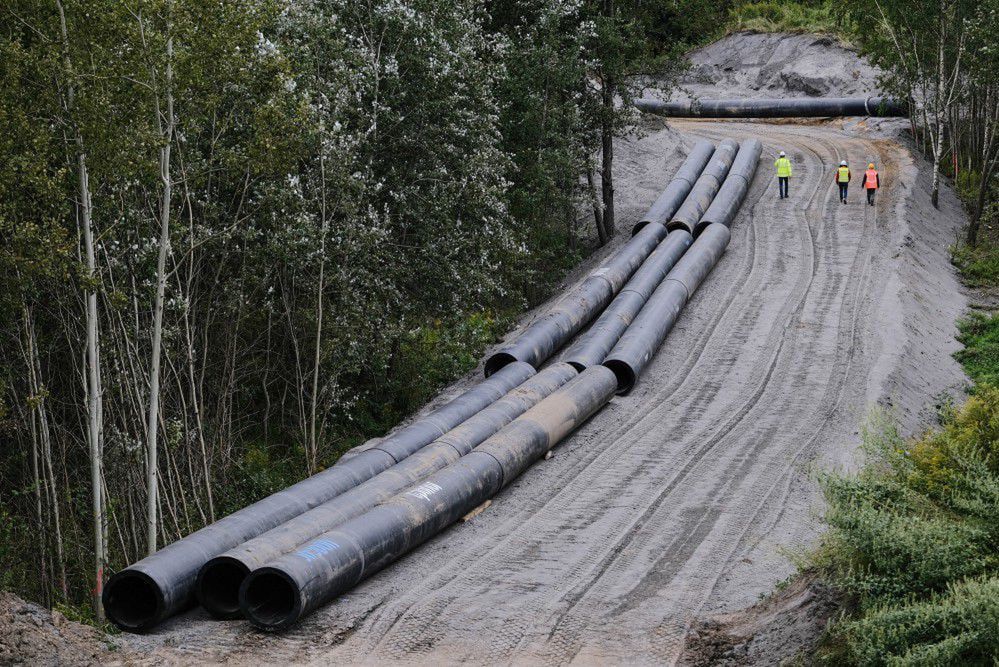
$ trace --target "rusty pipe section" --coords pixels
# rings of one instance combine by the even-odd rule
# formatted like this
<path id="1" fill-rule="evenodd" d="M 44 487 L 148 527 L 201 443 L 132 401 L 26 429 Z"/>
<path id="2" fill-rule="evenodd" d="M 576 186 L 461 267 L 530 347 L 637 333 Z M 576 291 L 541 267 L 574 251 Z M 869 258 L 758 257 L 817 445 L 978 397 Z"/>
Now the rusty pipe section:
<path id="1" fill-rule="evenodd" d="M 693 235 L 694 229 L 704 213 L 713 201 L 728 173 L 739 149 L 739 143 L 731 139 L 726 139 L 719 144 L 710 161 L 698 178 L 690 192 L 667 226 L 668 231 L 684 230 Z"/>
<path id="2" fill-rule="evenodd" d="M 706 227 L 693 244 L 651 296 L 634 321 L 602 364 L 612 370 L 617 380 L 619 394 L 624 394 L 629 392 L 677 320 L 681 311 L 699 285 L 717 263 L 726 248 L 730 238 L 730 231 L 725 225 L 716 223 Z"/>
<path id="3" fill-rule="evenodd" d="M 671 232 L 639 269 L 591 327 L 565 353 L 562 358 L 580 371 L 601 363 L 627 329 L 654 291 L 694 241 L 688 232 L 680 230 Z"/>
<path id="4" fill-rule="evenodd" d="M 669 117 L 706 118 L 766 118 L 865 116 L 874 117 L 908 117 L 908 105 L 903 101 L 880 97 L 861 98 L 787 98 L 765 99 L 703 99 L 669 102 L 645 99 L 637 100 L 634 105 L 641 111 Z"/>
<path id="5" fill-rule="evenodd" d="M 706 140 L 698 140 L 665 189 L 660 195 L 646 214 L 632 229 L 633 235 L 650 223 L 667 224 L 687 197 L 698 178 L 710 159 L 715 149 L 713 144 Z"/>
<path id="6" fill-rule="evenodd" d="M 695 227 L 695 237 L 711 224 L 719 223 L 729 227 L 744 200 L 754 176 L 762 153 L 762 143 L 756 139 L 749 139 L 742 142 L 727 177 L 705 213 Z"/>
<path id="7" fill-rule="evenodd" d="M 322 604 L 328 602 L 429 539 L 490 498 L 610 400 L 618 384 L 613 373 L 603 366 L 595 366 L 580 374 L 463 457 L 369 511 L 321 535 L 248 575 L 240 589 L 240 608 L 255 626 L 267 630 L 284 630 Z"/>
<path id="8" fill-rule="evenodd" d="M 544 315 L 536 320 L 511 343 L 490 356 L 485 363 L 485 374 L 489 376 L 510 363 L 517 361 L 525 362 L 537 368 L 606 307 L 628 279 L 665 237 L 667 232 L 663 225 L 650 225 L 637 234 L 580 284 L 559 301 Z"/>
<path id="9" fill-rule="evenodd" d="M 240 585 L 248 573 L 293 550 L 298 546 L 356 517 L 444 467 L 453 463 L 519 416 L 577 376 L 577 372 L 570 364 L 563 363 L 553 365 L 539 372 L 495 402 L 409 457 L 356 487 L 208 561 L 198 574 L 196 591 L 199 602 L 216 618 L 234 618 L 240 615 L 238 596 Z"/>
<path id="10" fill-rule="evenodd" d="M 194 602 L 196 576 L 207 561 L 353 488 L 387 469 L 481 411 L 537 372 L 527 363 L 514 363 L 460 395 L 445 405 L 386 438 L 374 448 L 366 450 L 302 481 L 233 513 L 169 545 L 111 577 L 103 590 L 103 603 L 109 619 L 122 629 L 135 632 L 148 630 Z"/>

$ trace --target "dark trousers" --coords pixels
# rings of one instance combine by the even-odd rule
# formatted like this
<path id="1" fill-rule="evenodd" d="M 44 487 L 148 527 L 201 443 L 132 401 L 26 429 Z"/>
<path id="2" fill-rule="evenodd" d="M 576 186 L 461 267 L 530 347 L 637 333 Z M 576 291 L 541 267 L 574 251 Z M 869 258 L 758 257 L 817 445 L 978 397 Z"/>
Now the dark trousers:
<path id="1" fill-rule="evenodd" d="M 778 177 L 780 198 L 788 198 L 789 177 Z"/>
<path id="2" fill-rule="evenodd" d="M 867 196 L 867 200 L 868 204 L 872 206 L 874 205 L 874 201 L 876 190 L 876 188 L 869 188 L 866 190 Z"/>
<path id="3" fill-rule="evenodd" d="M 840 199 L 845 201 L 847 197 L 848 189 L 848 183 L 842 182 L 838 182 Z"/>

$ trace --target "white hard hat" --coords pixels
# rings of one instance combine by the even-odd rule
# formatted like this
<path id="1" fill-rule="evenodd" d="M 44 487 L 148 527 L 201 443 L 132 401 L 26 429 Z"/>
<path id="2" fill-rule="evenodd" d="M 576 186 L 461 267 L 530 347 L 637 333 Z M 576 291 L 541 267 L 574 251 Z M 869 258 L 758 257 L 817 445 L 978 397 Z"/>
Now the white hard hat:
<path id="1" fill-rule="evenodd" d="M 847 162 L 848 161 L 844 160 L 839 164 L 842 166 L 847 166 Z"/>
<path id="2" fill-rule="evenodd" d="M 780 157 L 784 157 L 785 156 L 785 152 L 784 151 L 780 151 L 779 154 Z"/>

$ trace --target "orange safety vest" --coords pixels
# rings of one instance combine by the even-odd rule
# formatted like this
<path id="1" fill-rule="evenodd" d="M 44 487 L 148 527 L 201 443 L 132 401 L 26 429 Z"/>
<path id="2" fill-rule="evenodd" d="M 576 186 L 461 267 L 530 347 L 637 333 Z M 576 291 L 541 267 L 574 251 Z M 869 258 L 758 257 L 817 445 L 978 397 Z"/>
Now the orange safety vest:
<path id="1" fill-rule="evenodd" d="M 878 189 L 878 173 L 875 169 L 870 169 L 865 172 L 865 181 L 864 185 L 865 189 Z"/>

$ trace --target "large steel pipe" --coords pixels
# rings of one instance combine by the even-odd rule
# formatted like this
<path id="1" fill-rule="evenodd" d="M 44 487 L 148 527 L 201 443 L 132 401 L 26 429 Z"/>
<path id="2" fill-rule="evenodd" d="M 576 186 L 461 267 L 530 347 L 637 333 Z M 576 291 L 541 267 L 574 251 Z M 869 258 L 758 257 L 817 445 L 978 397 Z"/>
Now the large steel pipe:
<path id="1" fill-rule="evenodd" d="M 426 480 L 343 525 L 316 538 L 248 575 L 240 590 L 240 604 L 245 615 L 256 626 L 270 631 L 287 628 L 307 613 L 344 592 L 441 531 L 491 497 L 611 399 L 617 384 L 612 371 L 597 365 L 578 376 L 456 462 L 431 475 Z"/>
<path id="2" fill-rule="evenodd" d="M 726 139 L 720 143 L 708 164 L 698 178 L 690 192 L 667 226 L 668 231 L 684 230 L 692 234 L 696 225 L 715 197 L 727 175 L 739 149 L 739 143 L 731 139 Z"/>
<path id="3" fill-rule="evenodd" d="M 537 372 L 529 364 L 519 363 L 510 365 L 435 411 L 387 437 L 374 448 L 366 450 L 296 484 L 244 508 L 168 546 L 111 577 L 103 591 L 103 603 L 109 619 L 121 628 L 130 631 L 145 631 L 193 603 L 196 576 L 201 567 L 210 559 L 313 508 L 377 475 L 490 405 Z"/>
<path id="4" fill-rule="evenodd" d="M 908 107 L 904 102 L 882 97 L 862 98 L 813 98 L 759 99 L 702 99 L 671 102 L 644 99 L 635 101 L 636 107 L 642 111 L 670 117 L 713 118 L 761 118 L 860 116 L 891 117 L 908 116 Z"/>
<path id="5" fill-rule="evenodd" d="M 632 229 L 633 235 L 650 223 L 658 223 L 664 225 L 668 223 L 689 194 L 695 182 L 707 164 L 715 150 L 713 144 L 706 140 L 698 140 L 666 188 L 660 195 L 646 214 Z"/>
<path id="6" fill-rule="evenodd" d="M 756 171 L 762 151 L 762 143 L 756 139 L 750 139 L 742 142 L 726 179 L 705 213 L 695 227 L 695 236 L 712 223 L 719 223 L 728 227 L 743 202 Z"/>
<path id="7" fill-rule="evenodd" d="M 484 365 L 487 377 L 511 362 L 522 361 L 538 367 L 605 308 L 614 296 L 666 235 L 666 229 L 660 225 L 649 225 L 625 244 L 583 282 L 553 306 L 549 312 L 535 321 L 514 341 L 489 357 Z"/>
<path id="8" fill-rule="evenodd" d="M 596 321 L 567 351 L 561 358 L 581 371 L 591 366 L 600 364 L 630 325 L 647 300 L 692 243 L 692 235 L 682 230 L 671 233 L 650 256 Z"/>
<path id="9" fill-rule="evenodd" d="M 690 297 L 721 257 L 730 239 L 730 233 L 727 227 L 721 224 L 713 224 L 705 229 L 649 299 L 637 317 L 602 364 L 612 370 L 617 380 L 619 393 L 624 394 L 632 389 L 639 376 L 663 342 Z"/>
<path id="10" fill-rule="evenodd" d="M 298 546 L 384 502 L 411 485 L 454 462 L 575 377 L 577 373 L 570 364 L 562 363 L 548 367 L 526 381 L 489 406 L 401 462 L 354 488 L 209 561 L 199 572 L 197 580 L 197 597 L 201 604 L 216 618 L 231 618 L 239 616 L 238 592 L 243 580 L 248 573 L 293 550 Z"/>

